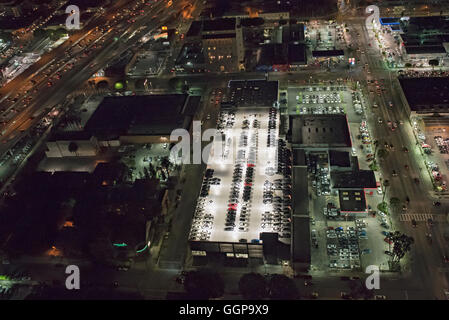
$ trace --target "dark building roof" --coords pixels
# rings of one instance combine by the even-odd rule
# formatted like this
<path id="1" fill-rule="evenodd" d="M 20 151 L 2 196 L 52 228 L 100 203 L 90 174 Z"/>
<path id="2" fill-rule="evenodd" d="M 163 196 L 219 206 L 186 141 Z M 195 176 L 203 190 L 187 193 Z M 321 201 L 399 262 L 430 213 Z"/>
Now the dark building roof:
<path id="1" fill-rule="evenodd" d="M 272 107 L 278 96 L 278 81 L 254 80 L 231 80 L 228 85 L 229 89 L 228 102 L 235 107 Z"/>
<path id="2" fill-rule="evenodd" d="M 92 174 L 92 178 L 96 186 L 111 186 L 122 181 L 126 173 L 126 166 L 122 163 L 110 162 L 105 163 L 99 163 L 95 168 Z"/>
<path id="3" fill-rule="evenodd" d="M 85 131 L 90 132 L 95 135 L 108 136 L 133 135 L 169 135 L 173 129 L 186 127 L 184 109 L 188 96 L 183 94 L 167 94 L 165 95 L 153 95 L 110 97 L 106 97 L 100 104 L 85 126 Z"/>
<path id="4" fill-rule="evenodd" d="M 270 67 L 274 65 L 283 65 L 287 64 L 287 48 L 284 44 L 274 43 L 266 44 L 261 46 L 261 52 L 257 63 L 257 67 L 264 66 Z"/>
<path id="5" fill-rule="evenodd" d="M 98 7 L 107 5 L 107 1 L 105 0 L 71 0 L 70 4 L 75 5 L 77 5 L 80 9 L 81 11 L 85 10 L 89 8 L 98 8 Z"/>
<path id="6" fill-rule="evenodd" d="M 293 166 L 303 166 L 307 165 L 306 160 L 306 155 L 304 149 L 293 148 Z"/>
<path id="7" fill-rule="evenodd" d="M 287 43 L 300 42 L 304 41 L 304 24 L 291 24 L 293 25 L 283 27 L 282 32 L 283 43 Z"/>
<path id="8" fill-rule="evenodd" d="M 449 112 L 449 77 L 426 77 L 424 78 L 400 78 L 399 81 L 403 91 L 411 110 L 418 113 L 441 112 Z"/>
<path id="9" fill-rule="evenodd" d="M 188 63 L 191 63 L 191 68 L 195 68 L 196 66 L 201 65 L 205 63 L 205 59 L 201 43 L 199 42 L 197 43 L 185 43 L 179 53 L 175 63 L 178 67 L 179 66 L 189 67 Z"/>
<path id="10" fill-rule="evenodd" d="M 83 131 L 57 131 L 53 133 L 48 141 L 79 141 L 91 139 L 92 135 L 90 132 Z"/>
<path id="11" fill-rule="evenodd" d="M 331 57 L 344 56 L 344 51 L 342 50 L 316 50 L 312 51 L 312 56 L 315 57 Z"/>
<path id="12" fill-rule="evenodd" d="M 234 33 L 222 33 L 220 34 L 206 34 L 202 36 L 202 39 L 220 39 L 235 38 L 236 36 L 236 34 Z"/>
<path id="13" fill-rule="evenodd" d="M 294 166 L 292 169 L 292 177 L 293 187 L 292 189 L 293 193 L 292 197 L 293 203 L 293 215 L 309 215 L 309 203 L 308 180 L 308 172 L 306 166 Z"/>
<path id="14" fill-rule="evenodd" d="M 199 36 L 201 32 L 202 26 L 202 21 L 193 21 L 187 33 L 186 32 L 186 37 L 190 37 Z"/>
<path id="15" fill-rule="evenodd" d="M 35 193 L 37 190 L 51 194 L 55 192 L 62 193 L 68 192 L 69 193 L 81 191 L 85 190 L 86 186 L 89 184 L 91 175 L 87 172 L 74 172 L 68 171 L 44 172 L 36 171 L 19 181 L 16 189 L 18 193 L 22 192 L 27 193 Z"/>
<path id="16" fill-rule="evenodd" d="M 292 44 L 288 44 L 288 60 L 289 64 L 305 64 L 307 63 L 306 54 L 306 46 L 303 44 L 296 44 L 290 43 Z"/>
<path id="17" fill-rule="evenodd" d="M 400 23 L 400 19 L 395 17 L 386 17 L 388 18 L 383 17 L 385 18 L 380 18 L 380 20 L 381 24 L 386 25 L 396 25 Z"/>
<path id="18" fill-rule="evenodd" d="M 442 53 L 446 53 L 446 51 L 443 45 L 439 44 L 440 45 L 423 45 L 419 46 L 407 45 L 404 46 L 407 54 L 429 54 Z"/>
<path id="19" fill-rule="evenodd" d="M 260 238 L 263 242 L 263 253 L 264 257 L 268 264 L 277 264 L 279 263 L 278 259 L 285 260 L 290 260 L 290 246 L 286 244 L 279 241 L 278 233 L 272 232 L 273 233 L 264 232 L 260 234 Z"/>
<path id="20" fill-rule="evenodd" d="M 364 190 L 339 190 L 339 198 L 340 208 L 341 212 L 363 212 L 367 210 L 365 194 Z"/>
<path id="21" fill-rule="evenodd" d="M 400 31 L 401 29 L 402 28 L 398 25 L 391 25 L 390 27 L 392 31 Z"/>
<path id="22" fill-rule="evenodd" d="M 5 17 L 1 19 L 0 20 L 0 30 L 13 30 L 30 27 L 29 26 L 39 17 L 36 13 L 36 15 L 25 16 L 15 17 Z"/>
<path id="23" fill-rule="evenodd" d="M 221 19 L 209 20 L 204 20 L 203 23 L 203 32 L 224 31 L 231 30 L 235 30 L 236 19 L 234 18 L 225 18 Z"/>
<path id="24" fill-rule="evenodd" d="M 300 145 L 306 147 L 351 147 L 351 142 L 346 115 L 295 115 L 290 117 L 289 135 L 291 144 Z"/>
<path id="25" fill-rule="evenodd" d="M 330 150 L 329 152 L 330 164 L 331 166 L 346 167 L 350 167 L 351 165 L 350 156 L 349 152 L 342 151 Z"/>
<path id="26" fill-rule="evenodd" d="M 404 31 L 409 34 L 422 34 L 430 32 L 439 32 L 444 33 L 449 31 L 449 17 L 443 16 L 422 16 L 420 17 L 411 17 L 407 20 L 401 22 Z"/>
<path id="27" fill-rule="evenodd" d="M 294 215 L 292 225 L 293 231 L 292 235 L 291 256 L 292 262 L 296 263 L 311 264 L 311 251 L 310 228 L 310 221 L 308 217 L 295 217 Z"/>
<path id="28" fill-rule="evenodd" d="M 336 189 L 360 189 L 373 188 L 371 189 L 377 188 L 376 179 L 373 171 L 369 170 L 360 170 L 356 171 L 331 171 L 331 178 L 333 186 L 332 187 Z"/>

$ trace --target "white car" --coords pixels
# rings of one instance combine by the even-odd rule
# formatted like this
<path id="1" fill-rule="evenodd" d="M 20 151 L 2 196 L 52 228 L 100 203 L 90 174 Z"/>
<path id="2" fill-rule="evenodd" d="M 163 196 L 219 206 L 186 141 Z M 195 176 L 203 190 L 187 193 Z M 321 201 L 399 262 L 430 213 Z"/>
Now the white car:
<path id="1" fill-rule="evenodd" d="M 382 189 L 380 185 L 378 188 L 377 186 L 377 192 L 380 196 L 382 193 Z"/>

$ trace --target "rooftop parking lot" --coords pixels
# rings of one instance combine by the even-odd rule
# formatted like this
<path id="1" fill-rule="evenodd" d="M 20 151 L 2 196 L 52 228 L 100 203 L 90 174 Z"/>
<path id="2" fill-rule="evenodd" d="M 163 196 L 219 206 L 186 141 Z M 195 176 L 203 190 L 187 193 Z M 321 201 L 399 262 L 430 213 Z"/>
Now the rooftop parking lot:
<path id="1" fill-rule="evenodd" d="M 340 85 L 320 85 L 318 86 L 308 86 L 292 87 L 288 88 L 286 96 L 281 94 L 280 100 L 281 106 L 287 106 L 288 113 L 292 115 L 295 114 L 343 114 L 347 113 L 347 109 L 353 108 L 351 96 L 346 86 Z"/>
<path id="2" fill-rule="evenodd" d="M 278 137 L 279 114 L 275 108 L 241 108 L 234 111 L 224 111 L 219 115 L 218 128 L 225 136 L 224 146 L 220 155 L 219 148 L 212 147 L 211 152 L 213 159 L 209 161 L 192 224 L 189 241 L 239 242 L 259 242 L 260 232 L 277 232 L 284 241 L 289 242 L 291 235 L 291 168 L 291 153 L 285 146 L 285 142 Z"/>

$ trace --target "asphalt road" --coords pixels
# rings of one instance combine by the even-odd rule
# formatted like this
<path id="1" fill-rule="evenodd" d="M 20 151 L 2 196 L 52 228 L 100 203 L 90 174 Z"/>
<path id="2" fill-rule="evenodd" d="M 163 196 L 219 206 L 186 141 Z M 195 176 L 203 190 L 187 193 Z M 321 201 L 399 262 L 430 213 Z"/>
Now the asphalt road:
<path id="1" fill-rule="evenodd" d="M 396 79 L 396 74 L 391 74 L 381 63 L 382 59 L 379 51 L 375 46 L 374 37 L 369 38 L 364 27 L 364 21 L 360 20 L 350 24 L 362 35 L 359 39 L 361 47 L 365 49 L 366 53 L 360 57 L 363 64 L 368 63 L 371 74 L 366 73 L 367 79 L 379 80 L 385 78 L 385 92 L 382 91 L 380 97 L 371 95 L 371 101 L 374 97 L 379 103 L 379 108 L 373 108 L 372 112 L 368 112 L 368 121 L 374 132 L 374 136 L 379 142 L 379 148 L 383 148 L 384 141 L 394 145 L 395 150 L 389 152 L 388 156 L 380 164 L 382 177 L 390 182 L 387 192 L 386 201 L 388 202 L 391 197 L 398 197 L 401 201 L 401 208 L 407 197 L 411 198 L 407 208 L 407 213 L 429 213 L 441 215 L 445 215 L 448 205 L 447 201 L 441 199 L 442 206 L 438 208 L 432 205 L 432 185 L 421 156 L 417 148 L 410 124 L 404 111 L 398 90 L 401 90 Z M 431 246 L 425 235 L 429 231 L 424 222 L 417 228 L 412 228 L 410 222 L 399 222 L 399 215 L 403 211 L 399 208 L 392 210 L 391 218 L 395 228 L 413 237 L 415 241 L 411 254 L 411 269 L 408 273 L 409 283 L 415 284 L 420 283 L 422 292 L 430 298 L 445 299 L 444 292 L 448 287 L 447 273 L 442 266 L 441 246 L 447 246 L 447 242 L 434 242 Z M 385 125 L 388 120 L 402 122 L 394 132 Z M 418 185 L 412 180 L 417 176 L 422 182 Z M 442 223 L 435 223 L 435 231 L 442 227 Z M 383 124 L 378 124 L 377 117 L 383 118 Z M 393 169 L 399 174 L 397 178 L 392 176 Z M 408 154 L 402 151 L 404 146 L 408 148 Z M 393 107 L 389 107 L 389 101 L 393 101 Z M 405 169 L 405 165 L 409 165 L 409 169 Z"/>

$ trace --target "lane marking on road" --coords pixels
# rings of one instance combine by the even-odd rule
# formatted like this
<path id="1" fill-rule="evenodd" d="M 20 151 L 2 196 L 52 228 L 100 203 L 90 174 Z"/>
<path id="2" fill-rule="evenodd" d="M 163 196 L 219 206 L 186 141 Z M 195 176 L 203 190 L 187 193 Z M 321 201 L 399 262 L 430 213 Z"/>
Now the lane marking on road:
<path id="1" fill-rule="evenodd" d="M 400 214 L 399 219 L 399 220 L 404 222 L 408 222 L 414 219 L 416 221 L 422 221 L 420 222 L 426 221 L 431 218 L 434 221 L 438 221 L 442 222 L 446 221 L 446 217 L 444 215 L 426 214 Z"/>

